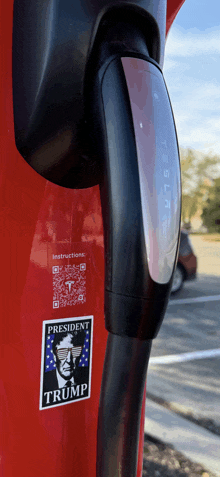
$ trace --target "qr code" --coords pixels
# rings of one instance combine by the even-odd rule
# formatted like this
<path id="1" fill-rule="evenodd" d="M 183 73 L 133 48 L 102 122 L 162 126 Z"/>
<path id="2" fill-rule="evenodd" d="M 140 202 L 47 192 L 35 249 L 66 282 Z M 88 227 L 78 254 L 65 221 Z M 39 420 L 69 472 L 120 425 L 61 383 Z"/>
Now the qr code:
<path id="1" fill-rule="evenodd" d="M 64 307 L 86 302 L 86 263 L 82 263 L 78 265 L 74 265 L 52 266 L 53 282 L 53 308 L 57 308 Z"/>

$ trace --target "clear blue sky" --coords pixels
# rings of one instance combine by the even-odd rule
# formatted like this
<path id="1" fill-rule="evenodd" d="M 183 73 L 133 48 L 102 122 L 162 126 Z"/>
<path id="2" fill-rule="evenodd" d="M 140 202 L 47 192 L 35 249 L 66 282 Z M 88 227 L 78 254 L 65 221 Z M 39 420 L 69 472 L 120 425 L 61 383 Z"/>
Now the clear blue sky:
<path id="1" fill-rule="evenodd" d="M 220 0 L 186 0 L 176 18 L 168 36 L 165 55 L 164 74 L 170 95 L 175 117 L 180 146 L 193 148 L 205 153 L 210 152 L 220 154 Z"/>

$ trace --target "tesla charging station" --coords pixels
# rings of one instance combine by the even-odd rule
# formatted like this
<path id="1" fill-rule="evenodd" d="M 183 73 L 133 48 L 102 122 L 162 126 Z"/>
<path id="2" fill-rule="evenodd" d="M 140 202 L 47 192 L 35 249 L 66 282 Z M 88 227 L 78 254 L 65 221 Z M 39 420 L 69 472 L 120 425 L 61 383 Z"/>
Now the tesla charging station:
<path id="1" fill-rule="evenodd" d="M 111 0 L 9 0 L 1 3 L 1 89 L 1 184 L 1 369 L 1 464 L 4 477 L 88 476 L 95 477 L 141 477 L 142 466 L 145 378 L 152 340 L 157 334 L 165 312 L 178 250 L 180 211 L 180 177 L 177 141 L 171 108 L 162 73 L 165 36 L 183 0 L 142 0 L 118 2 Z"/>

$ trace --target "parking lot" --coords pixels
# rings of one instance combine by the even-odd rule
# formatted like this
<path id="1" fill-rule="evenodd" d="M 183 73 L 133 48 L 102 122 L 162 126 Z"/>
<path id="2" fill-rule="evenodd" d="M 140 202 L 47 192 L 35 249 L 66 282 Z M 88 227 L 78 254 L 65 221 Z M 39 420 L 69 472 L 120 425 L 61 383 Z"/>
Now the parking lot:
<path id="1" fill-rule="evenodd" d="M 177 409 L 185 413 L 189 413 L 198 418 L 210 419 L 220 426 L 220 242 L 205 242 L 202 237 L 192 235 L 191 239 L 198 262 L 198 276 L 197 280 L 185 283 L 183 289 L 177 294 L 171 297 L 165 318 L 158 336 L 154 341 L 148 375 L 147 389 L 150 395 L 160 398 L 170 403 Z"/>

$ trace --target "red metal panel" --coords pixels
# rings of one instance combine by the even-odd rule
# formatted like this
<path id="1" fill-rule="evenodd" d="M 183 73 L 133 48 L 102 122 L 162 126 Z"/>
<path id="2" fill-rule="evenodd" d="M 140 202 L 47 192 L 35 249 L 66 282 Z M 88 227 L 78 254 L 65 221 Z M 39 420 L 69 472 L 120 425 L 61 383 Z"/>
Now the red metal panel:
<path id="1" fill-rule="evenodd" d="M 11 68 L 13 0 L 1 1 L 0 26 L 1 37 L 0 44 L 1 79 L 0 96 L 0 151 L 1 243 L 0 255 L 1 259 L 1 393 L 2 397 L 1 452 L 2 477 L 14 477 L 19 474 L 25 477 L 46 477 L 51 474 L 55 477 L 74 475 L 74 477 L 95 476 L 97 418 L 100 388 L 107 333 L 104 327 L 103 304 L 104 272 L 101 208 L 98 187 L 84 190 L 69 190 L 49 183 L 30 168 L 17 151 L 14 140 L 12 94 L 12 73 Z M 54 320 L 94 315 L 94 322 L 91 391 L 91 398 L 45 410 L 39 410 L 42 332 L 42 323 L 46 320 Z M 86 253 L 86 297 L 74 304 L 64 304 L 58 308 L 53 308 L 53 278 L 52 267 L 58 263 L 53 255 Z M 183 1 L 168 1 L 168 15 L 167 22 L 168 28 Z M 140 477 L 142 464 L 142 445 L 140 445 L 138 475 Z M 60 266 L 75 262 L 71 259 L 59 258 Z M 143 434 L 144 414 L 142 418 L 141 437 Z"/>
<path id="2" fill-rule="evenodd" d="M 185 1 L 186 0 L 168 0 L 167 3 L 167 19 L 166 30 L 166 34 L 167 34 L 178 12 Z"/>

